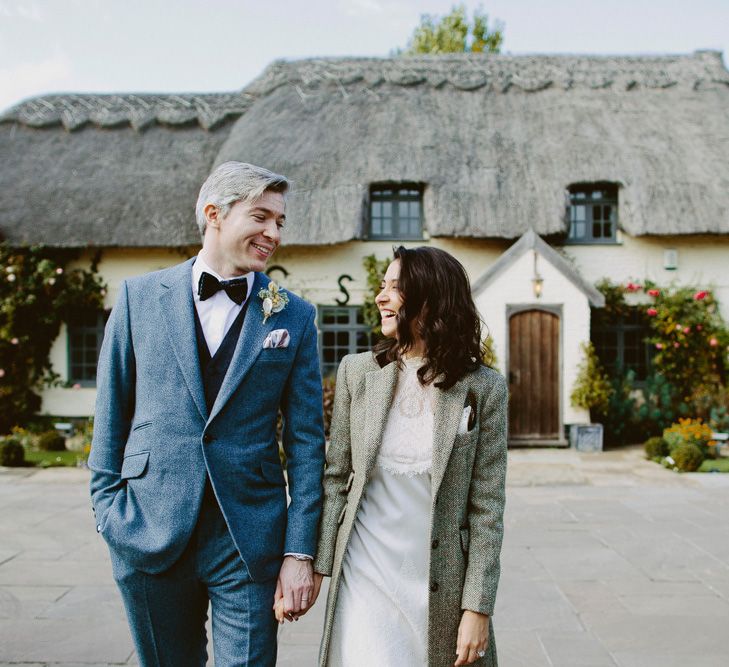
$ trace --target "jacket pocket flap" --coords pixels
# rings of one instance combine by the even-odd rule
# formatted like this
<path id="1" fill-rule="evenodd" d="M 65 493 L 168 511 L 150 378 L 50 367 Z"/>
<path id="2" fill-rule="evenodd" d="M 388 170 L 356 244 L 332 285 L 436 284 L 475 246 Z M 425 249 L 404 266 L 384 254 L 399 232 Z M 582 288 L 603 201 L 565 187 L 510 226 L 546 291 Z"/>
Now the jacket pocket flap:
<path id="1" fill-rule="evenodd" d="M 286 482 L 281 465 L 266 461 L 261 461 L 261 471 L 264 478 L 269 482 L 276 485 L 285 486 Z"/>
<path id="2" fill-rule="evenodd" d="M 146 471 L 149 456 L 149 452 L 142 452 L 137 454 L 133 454 L 125 457 L 122 464 L 121 475 L 121 479 L 126 479 L 139 477 Z"/>

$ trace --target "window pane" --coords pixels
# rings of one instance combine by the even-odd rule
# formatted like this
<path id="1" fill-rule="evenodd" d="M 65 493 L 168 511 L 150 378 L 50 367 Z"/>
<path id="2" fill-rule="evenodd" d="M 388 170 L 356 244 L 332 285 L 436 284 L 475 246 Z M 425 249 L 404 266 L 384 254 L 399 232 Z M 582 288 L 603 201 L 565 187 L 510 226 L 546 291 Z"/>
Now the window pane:
<path id="1" fill-rule="evenodd" d="M 585 222 L 575 222 L 574 225 L 575 234 L 574 237 L 578 239 L 583 239 L 585 236 Z"/>
<path id="2" fill-rule="evenodd" d="M 592 199 L 601 199 L 603 195 L 602 191 L 594 191 L 591 193 Z"/>
<path id="3" fill-rule="evenodd" d="M 610 222 L 606 222 L 604 223 L 603 224 L 603 232 L 604 238 L 612 238 L 613 235 L 612 230 L 612 226 Z"/>
<path id="4" fill-rule="evenodd" d="M 405 201 L 400 201 L 398 205 L 398 213 L 401 218 L 407 218 L 409 214 L 409 202 Z"/>
<path id="5" fill-rule="evenodd" d="M 391 236 L 393 233 L 393 229 L 392 218 L 388 218 L 383 221 L 382 230 L 382 235 Z"/>
<path id="6" fill-rule="evenodd" d="M 593 222 L 594 221 L 598 221 L 602 220 L 602 207 L 598 205 L 592 207 Z"/>
<path id="7" fill-rule="evenodd" d="M 373 201 L 372 204 L 372 216 L 375 217 L 381 217 L 382 213 L 382 203 L 379 201 Z"/>
<path id="8" fill-rule="evenodd" d="M 387 218 L 392 216 L 392 202 L 388 201 L 384 201 L 383 203 L 382 201 L 382 213 L 383 217 Z"/>
<path id="9" fill-rule="evenodd" d="M 592 224 L 592 234 L 593 238 L 601 238 L 601 224 L 598 222 L 596 222 Z"/>
<path id="10" fill-rule="evenodd" d="M 577 205 L 573 207 L 573 220 L 578 221 L 584 221 L 586 218 L 586 207 L 583 205 Z"/>

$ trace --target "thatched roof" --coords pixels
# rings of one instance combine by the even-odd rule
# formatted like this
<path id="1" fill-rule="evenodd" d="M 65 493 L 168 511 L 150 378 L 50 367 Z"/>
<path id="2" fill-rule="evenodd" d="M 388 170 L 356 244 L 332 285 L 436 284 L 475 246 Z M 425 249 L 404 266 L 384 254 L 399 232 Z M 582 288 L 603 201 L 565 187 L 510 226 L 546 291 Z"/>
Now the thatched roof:
<path id="1" fill-rule="evenodd" d="M 424 184 L 425 225 L 430 235 L 517 238 L 532 227 L 541 236 L 565 232 L 565 189 L 572 183 L 611 181 L 620 184 L 620 226 L 631 235 L 660 234 L 729 233 L 729 75 L 716 51 L 682 56 L 630 57 L 456 55 L 377 59 L 322 59 L 274 63 L 239 95 L 57 96 L 27 101 L 0 117 L 0 231 L 13 243 L 37 240 L 65 245 L 185 245 L 197 241 L 192 210 L 199 185 L 212 167 L 229 158 L 261 164 L 293 178 L 297 187 L 289 202 L 287 242 L 306 244 L 335 243 L 362 236 L 368 188 L 372 182 L 414 182 Z M 19 211 L 18 197 L 31 203 Z"/>

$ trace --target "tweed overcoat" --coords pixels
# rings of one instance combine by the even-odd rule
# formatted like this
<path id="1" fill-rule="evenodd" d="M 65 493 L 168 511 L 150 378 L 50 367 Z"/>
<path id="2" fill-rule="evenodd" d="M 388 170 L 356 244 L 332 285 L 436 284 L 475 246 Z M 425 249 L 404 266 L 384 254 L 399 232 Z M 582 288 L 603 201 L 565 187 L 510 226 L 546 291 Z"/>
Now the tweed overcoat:
<path id="1" fill-rule="evenodd" d="M 466 609 L 492 615 L 499 577 L 505 495 L 507 410 L 508 394 L 505 380 L 498 372 L 482 366 L 446 390 L 437 390 L 434 420 L 429 581 L 428 638 L 428 667 L 452 666 L 456 657 L 457 633 L 462 611 Z M 363 493 L 375 462 L 397 381 L 397 365 L 393 362 L 381 368 L 371 352 L 346 356 L 339 367 L 324 483 L 324 501 L 315 571 L 331 577 L 319 665 L 326 666 L 343 559 Z M 492 625 L 487 656 L 473 664 L 483 667 L 498 665 Z M 465 407 L 470 405 L 475 416 L 464 433 L 459 427 Z"/>

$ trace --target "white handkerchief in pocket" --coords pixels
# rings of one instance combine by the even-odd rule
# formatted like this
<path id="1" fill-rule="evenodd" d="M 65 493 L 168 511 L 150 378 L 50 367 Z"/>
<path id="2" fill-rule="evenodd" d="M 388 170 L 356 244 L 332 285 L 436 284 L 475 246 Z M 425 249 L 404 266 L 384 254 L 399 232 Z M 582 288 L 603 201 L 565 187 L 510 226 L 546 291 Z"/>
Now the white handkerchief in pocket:
<path id="1" fill-rule="evenodd" d="M 464 407 L 463 411 L 458 428 L 457 435 L 465 434 L 468 430 L 468 425 L 469 419 L 471 412 L 471 405 Z"/>
<path id="2" fill-rule="evenodd" d="M 288 347 L 290 340 L 289 332 L 285 329 L 278 329 L 270 332 L 265 339 L 263 345 L 263 349 L 278 348 L 284 348 Z"/>

